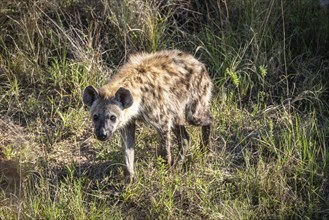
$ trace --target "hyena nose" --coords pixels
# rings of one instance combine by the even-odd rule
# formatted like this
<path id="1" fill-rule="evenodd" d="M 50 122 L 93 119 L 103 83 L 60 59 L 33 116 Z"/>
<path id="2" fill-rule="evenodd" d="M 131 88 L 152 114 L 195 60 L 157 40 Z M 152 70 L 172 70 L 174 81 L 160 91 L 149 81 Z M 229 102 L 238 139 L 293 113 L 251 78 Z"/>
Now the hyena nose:
<path id="1" fill-rule="evenodd" d="M 100 140 L 106 140 L 108 138 L 108 134 L 106 130 L 105 129 L 101 129 L 101 130 L 97 132 L 97 138 Z"/>

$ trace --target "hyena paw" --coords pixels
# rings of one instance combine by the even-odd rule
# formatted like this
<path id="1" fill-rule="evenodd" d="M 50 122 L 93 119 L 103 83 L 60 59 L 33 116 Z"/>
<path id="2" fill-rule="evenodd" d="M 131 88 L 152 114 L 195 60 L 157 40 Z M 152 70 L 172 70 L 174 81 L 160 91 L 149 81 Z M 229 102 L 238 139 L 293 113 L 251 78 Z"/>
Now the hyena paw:
<path id="1" fill-rule="evenodd" d="M 126 175 L 125 178 L 125 184 L 128 185 L 133 183 L 135 179 L 134 175 Z"/>

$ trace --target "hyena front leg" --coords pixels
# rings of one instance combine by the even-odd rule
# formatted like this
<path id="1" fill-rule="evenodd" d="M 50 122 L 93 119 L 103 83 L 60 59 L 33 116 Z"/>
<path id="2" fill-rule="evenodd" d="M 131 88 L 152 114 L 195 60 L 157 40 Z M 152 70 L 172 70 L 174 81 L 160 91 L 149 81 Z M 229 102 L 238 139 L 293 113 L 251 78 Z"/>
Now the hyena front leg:
<path id="1" fill-rule="evenodd" d="M 125 128 L 120 131 L 121 135 L 121 140 L 125 165 L 126 165 L 125 173 L 126 183 L 130 183 L 133 179 L 134 175 L 134 157 L 135 137 L 135 121 L 133 121 L 126 125 Z"/>
<path id="2" fill-rule="evenodd" d="M 188 148 L 189 143 L 189 139 L 190 139 L 188 134 L 186 130 L 184 125 L 175 125 L 173 130 L 177 139 L 178 144 L 179 148 L 179 153 L 182 160 L 185 156 Z"/>

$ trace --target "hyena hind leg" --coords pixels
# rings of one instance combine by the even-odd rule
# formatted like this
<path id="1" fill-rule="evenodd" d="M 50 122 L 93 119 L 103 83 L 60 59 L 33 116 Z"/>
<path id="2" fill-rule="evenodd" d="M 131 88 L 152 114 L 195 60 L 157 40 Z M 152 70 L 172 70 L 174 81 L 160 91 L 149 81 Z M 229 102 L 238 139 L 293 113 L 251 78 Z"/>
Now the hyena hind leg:
<path id="1" fill-rule="evenodd" d="M 202 148 L 201 148 L 204 152 L 212 149 L 211 136 L 212 124 L 208 124 L 210 125 L 202 126 Z"/>
<path id="2" fill-rule="evenodd" d="M 179 154 L 182 160 L 184 158 L 188 149 L 188 147 L 190 139 L 188 134 L 184 125 L 175 125 L 173 130 L 175 135 L 176 136 L 179 148 Z"/>
<path id="3" fill-rule="evenodd" d="M 159 132 L 160 142 L 161 154 L 162 156 L 166 161 L 169 167 L 170 167 L 174 164 L 172 162 L 171 151 L 171 129 L 165 126 L 163 128 L 158 131 Z"/>
<path id="4" fill-rule="evenodd" d="M 202 147 L 203 151 L 207 151 L 212 149 L 211 142 L 211 133 L 213 121 L 213 117 L 210 112 L 207 112 L 207 113 L 205 117 L 205 122 L 202 126 Z"/>

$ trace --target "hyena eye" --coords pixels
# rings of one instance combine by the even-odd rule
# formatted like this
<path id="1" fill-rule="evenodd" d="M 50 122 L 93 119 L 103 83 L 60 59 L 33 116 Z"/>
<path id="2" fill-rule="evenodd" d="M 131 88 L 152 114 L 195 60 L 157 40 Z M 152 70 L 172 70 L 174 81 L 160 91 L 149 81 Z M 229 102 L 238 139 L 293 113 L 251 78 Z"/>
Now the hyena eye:
<path id="1" fill-rule="evenodd" d="M 117 121 L 116 120 L 116 116 L 115 115 L 111 115 L 113 116 L 110 116 L 110 120 L 113 122 Z"/>
<path id="2" fill-rule="evenodd" d="M 94 114 L 96 115 L 93 115 L 93 120 L 96 121 L 99 119 L 98 115 Z"/>

